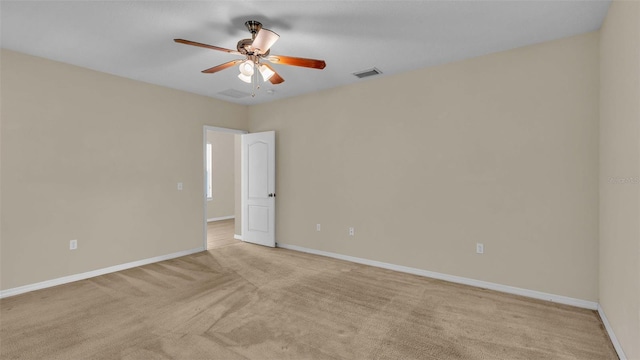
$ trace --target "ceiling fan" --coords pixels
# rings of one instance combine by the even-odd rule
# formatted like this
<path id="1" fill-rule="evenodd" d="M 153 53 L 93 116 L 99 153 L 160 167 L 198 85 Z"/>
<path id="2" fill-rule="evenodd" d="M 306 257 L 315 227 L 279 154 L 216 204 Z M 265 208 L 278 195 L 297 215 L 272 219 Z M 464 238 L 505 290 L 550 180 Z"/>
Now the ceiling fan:
<path id="1" fill-rule="evenodd" d="M 237 50 L 233 50 L 211 45 L 196 42 L 182 39 L 174 39 L 175 42 L 224 52 L 232 54 L 245 56 L 245 58 L 230 61 L 202 71 L 204 73 L 214 73 L 232 67 L 239 63 L 240 73 L 238 76 L 242 81 L 249 83 L 258 83 L 258 74 L 259 72 L 264 81 L 269 81 L 275 85 L 285 81 L 267 62 L 260 62 L 263 60 L 276 64 L 288 65 L 318 69 L 324 69 L 326 65 L 325 61 L 313 59 L 296 57 L 276 55 L 270 55 L 270 47 L 278 40 L 279 35 L 270 30 L 263 28 L 261 23 L 255 20 L 245 21 L 245 25 L 251 34 L 251 39 L 242 39 L 237 44 Z"/>

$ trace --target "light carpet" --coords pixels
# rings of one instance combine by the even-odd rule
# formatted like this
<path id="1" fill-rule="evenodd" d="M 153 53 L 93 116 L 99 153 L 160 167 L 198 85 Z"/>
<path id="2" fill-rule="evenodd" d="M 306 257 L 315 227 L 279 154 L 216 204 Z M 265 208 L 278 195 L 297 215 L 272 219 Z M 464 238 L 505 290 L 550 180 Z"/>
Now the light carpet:
<path id="1" fill-rule="evenodd" d="M 196 254 L 0 300 L 0 358 L 5 359 L 435 359 L 618 359 L 596 312 L 347 262 L 283 249 L 274 249 L 243 243 L 236 243 Z"/>

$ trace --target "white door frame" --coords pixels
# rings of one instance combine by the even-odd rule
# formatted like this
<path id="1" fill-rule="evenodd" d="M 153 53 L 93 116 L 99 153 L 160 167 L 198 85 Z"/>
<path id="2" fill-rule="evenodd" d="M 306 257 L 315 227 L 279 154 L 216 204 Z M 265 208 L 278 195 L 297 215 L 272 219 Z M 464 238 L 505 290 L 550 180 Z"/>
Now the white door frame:
<path id="1" fill-rule="evenodd" d="M 249 133 L 248 131 L 236 129 L 227 128 L 204 125 L 203 130 L 203 140 L 202 149 L 203 161 L 202 165 L 203 179 L 203 191 L 202 195 L 203 201 L 203 247 L 206 252 L 208 247 L 207 236 L 207 192 L 206 165 L 206 153 L 207 135 L 207 131 L 226 132 L 224 133 L 240 134 L 240 135 Z"/>

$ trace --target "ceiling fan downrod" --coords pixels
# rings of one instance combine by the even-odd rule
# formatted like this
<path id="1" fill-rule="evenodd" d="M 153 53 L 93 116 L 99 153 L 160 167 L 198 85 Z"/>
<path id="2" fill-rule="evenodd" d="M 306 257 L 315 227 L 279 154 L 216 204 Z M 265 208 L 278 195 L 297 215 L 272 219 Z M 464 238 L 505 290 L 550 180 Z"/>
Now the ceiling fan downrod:
<path id="1" fill-rule="evenodd" d="M 250 20 L 245 22 L 245 25 L 251 34 L 252 36 L 252 40 L 255 40 L 255 38 L 258 32 L 262 29 L 262 24 L 259 22 L 254 20 Z"/>

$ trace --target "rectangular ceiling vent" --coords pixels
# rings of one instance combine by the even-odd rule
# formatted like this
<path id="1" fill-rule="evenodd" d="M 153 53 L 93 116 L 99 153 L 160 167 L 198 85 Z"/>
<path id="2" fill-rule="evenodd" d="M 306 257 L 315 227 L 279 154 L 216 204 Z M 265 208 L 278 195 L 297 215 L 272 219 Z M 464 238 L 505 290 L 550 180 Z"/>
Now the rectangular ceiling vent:
<path id="1" fill-rule="evenodd" d="M 251 95 L 252 94 L 232 89 L 227 89 L 227 90 L 220 92 L 219 93 L 219 94 L 234 98 L 243 98 Z"/>
<path id="2" fill-rule="evenodd" d="M 377 75 L 382 74 L 382 71 L 374 67 L 374 68 L 353 73 L 353 75 L 354 75 L 359 78 L 363 78 Z"/>

